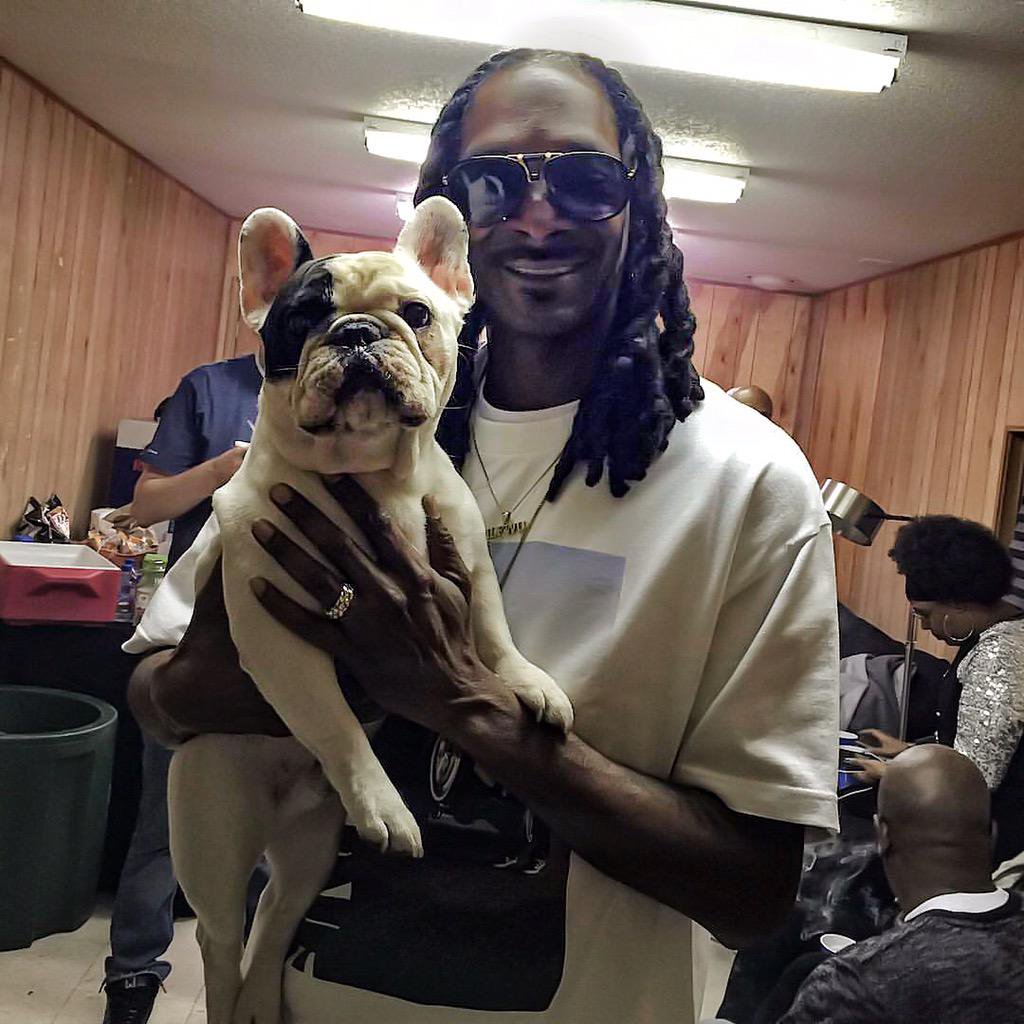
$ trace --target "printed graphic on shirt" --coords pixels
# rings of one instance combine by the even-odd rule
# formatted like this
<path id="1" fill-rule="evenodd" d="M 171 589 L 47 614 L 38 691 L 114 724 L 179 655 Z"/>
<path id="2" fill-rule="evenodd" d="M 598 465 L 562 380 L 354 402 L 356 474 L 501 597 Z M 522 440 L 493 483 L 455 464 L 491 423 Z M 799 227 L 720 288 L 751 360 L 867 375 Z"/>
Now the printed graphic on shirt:
<path id="1" fill-rule="evenodd" d="M 590 659 L 594 659 L 596 638 L 608 637 L 617 614 L 626 562 L 621 556 L 543 542 L 528 541 L 516 557 L 517 542 L 502 541 L 490 543 L 490 552 L 499 580 L 503 578 L 510 561 L 516 559 L 503 589 L 504 606 L 513 638 L 526 657 L 543 666 L 543 660 L 530 652 L 564 650 L 567 645 L 576 645 Z M 539 617 L 536 613 L 538 602 L 551 609 L 551 615 Z"/>
<path id="2" fill-rule="evenodd" d="M 379 855 L 346 830 L 332 876 L 297 932 L 291 966 L 321 979 L 417 1003 L 489 1011 L 541 1012 L 549 1006 L 561 982 L 564 963 L 569 850 L 530 811 L 477 770 L 470 759 L 437 735 L 398 719 L 389 719 L 373 741 L 379 759 L 420 823 L 426 855 L 419 861 Z M 625 566 L 623 558 L 533 541 L 524 546 L 504 591 L 513 633 L 518 618 L 513 605 L 529 601 L 533 612 L 519 621 L 537 620 L 536 604 L 541 599 L 553 612 L 542 618 L 563 638 L 600 635 L 613 625 Z M 502 542 L 490 548 L 500 577 L 517 545 Z"/>

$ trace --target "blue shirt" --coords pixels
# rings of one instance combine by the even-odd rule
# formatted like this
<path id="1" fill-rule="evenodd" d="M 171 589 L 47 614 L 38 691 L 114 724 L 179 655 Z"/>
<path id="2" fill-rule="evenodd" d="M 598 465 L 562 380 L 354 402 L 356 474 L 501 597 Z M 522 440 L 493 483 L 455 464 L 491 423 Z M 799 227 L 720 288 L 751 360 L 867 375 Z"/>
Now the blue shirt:
<path id="1" fill-rule="evenodd" d="M 250 355 L 198 367 L 185 376 L 172 396 L 164 405 L 156 432 L 149 446 L 139 455 L 139 460 L 160 473 L 176 475 L 219 455 L 233 447 L 236 441 L 250 441 L 257 414 L 258 396 L 263 381 L 254 356 Z M 208 497 L 175 521 L 169 566 L 188 549 L 212 511 L 212 502 Z"/>

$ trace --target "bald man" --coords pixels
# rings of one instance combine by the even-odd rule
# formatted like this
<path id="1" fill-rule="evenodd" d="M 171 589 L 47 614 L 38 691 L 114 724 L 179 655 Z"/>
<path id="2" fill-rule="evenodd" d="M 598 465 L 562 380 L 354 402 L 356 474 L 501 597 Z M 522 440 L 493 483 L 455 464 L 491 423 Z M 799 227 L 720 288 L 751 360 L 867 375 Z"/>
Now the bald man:
<path id="1" fill-rule="evenodd" d="M 878 790 L 877 839 L 889 882 L 904 913 L 901 923 L 887 933 L 859 943 L 828 960 L 810 975 L 781 1024 L 965 1024 L 1020 1024 L 1024 1019 L 1024 914 L 1020 896 L 995 887 L 990 878 L 990 796 L 983 777 L 971 761 L 946 746 L 913 746 L 893 760 Z"/>
<path id="2" fill-rule="evenodd" d="M 769 394 L 761 388 L 755 385 L 735 386 L 726 393 L 742 404 L 753 409 L 771 421 L 773 416 L 773 402 Z"/>

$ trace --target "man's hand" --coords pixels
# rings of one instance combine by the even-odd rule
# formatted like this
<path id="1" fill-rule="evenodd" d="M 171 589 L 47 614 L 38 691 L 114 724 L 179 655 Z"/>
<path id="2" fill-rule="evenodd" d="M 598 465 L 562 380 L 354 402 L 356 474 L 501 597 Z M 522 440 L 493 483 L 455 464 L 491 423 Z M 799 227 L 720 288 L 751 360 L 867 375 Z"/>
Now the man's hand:
<path id="1" fill-rule="evenodd" d="M 439 732 L 446 733 L 454 718 L 482 709 L 515 704 L 515 698 L 481 662 L 472 643 L 469 612 L 470 576 L 430 498 L 425 499 L 429 561 L 416 551 L 353 480 L 343 477 L 325 483 L 370 540 L 375 558 L 366 554 L 349 536 L 302 496 L 281 484 L 271 490 L 271 496 L 331 565 L 328 569 L 264 519 L 254 524 L 253 532 L 258 541 L 324 609 L 331 607 L 346 582 L 355 589 L 355 597 L 342 619 L 334 621 L 301 607 L 264 579 L 253 580 L 253 590 L 270 613 L 300 637 L 326 651 L 342 663 L 376 703 L 385 709 Z"/>
<path id="2" fill-rule="evenodd" d="M 851 773 L 860 781 L 870 785 L 877 785 L 885 775 L 887 768 L 887 762 L 878 759 L 865 757 L 849 757 L 849 764 L 858 766 L 859 770 Z"/>
<path id="3" fill-rule="evenodd" d="M 222 486 L 230 480 L 241 466 L 246 452 L 246 448 L 236 445 L 212 459 L 208 460 L 208 464 L 216 481 L 215 488 Z"/>
<path id="4" fill-rule="evenodd" d="M 895 756 L 907 749 L 912 745 L 880 730 L 873 728 L 861 730 L 858 734 L 859 738 L 866 747 L 870 748 L 871 752 L 880 756 L 890 758 Z"/>

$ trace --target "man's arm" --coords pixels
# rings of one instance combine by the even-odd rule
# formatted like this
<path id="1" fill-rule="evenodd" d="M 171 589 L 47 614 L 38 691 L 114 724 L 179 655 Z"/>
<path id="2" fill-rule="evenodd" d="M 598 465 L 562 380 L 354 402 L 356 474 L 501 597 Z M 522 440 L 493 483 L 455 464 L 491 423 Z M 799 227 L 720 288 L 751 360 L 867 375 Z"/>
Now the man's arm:
<path id="1" fill-rule="evenodd" d="M 834 666 L 836 628 L 827 611 L 834 603 L 830 535 L 821 530 L 801 541 L 772 548 L 772 559 L 744 560 L 751 572 L 721 611 L 698 702 L 669 782 L 650 778 L 612 762 L 575 735 L 564 740 L 526 720 L 523 710 L 507 703 L 488 705 L 454 719 L 450 735 L 599 870 L 697 920 L 727 945 L 741 945 L 780 925 L 795 899 L 802 859 L 803 826 L 788 818 L 827 826 L 834 811 L 834 737 L 838 731 Z"/>
<path id="2" fill-rule="evenodd" d="M 167 474 L 147 465 L 136 484 L 132 505 L 133 515 L 140 524 L 145 526 L 182 516 L 211 495 L 214 491 L 227 482 L 240 466 L 244 455 L 244 448 L 234 447 L 215 457 L 177 474 Z"/>
<path id="3" fill-rule="evenodd" d="M 204 586 L 196 592 L 196 573 L 211 546 L 220 546 L 218 521 L 211 515 L 189 549 L 177 561 L 154 596 L 141 623 L 125 646 L 126 653 L 142 656 L 129 679 L 128 702 L 142 728 L 165 747 L 173 747 L 198 734 L 212 732 L 286 736 L 289 731 L 241 667 L 232 639 L 224 600 L 222 564 L 219 559 Z"/>
<path id="4" fill-rule="evenodd" d="M 706 790 L 667 784 L 613 763 L 574 734 L 565 737 L 529 719 L 519 702 L 503 702 L 482 710 L 476 709 L 449 728 L 450 738 L 540 817 L 581 856 L 604 873 L 701 923 L 727 946 L 740 946 L 779 926 L 794 902 L 801 869 L 803 826 L 736 813 Z"/>
<path id="5" fill-rule="evenodd" d="M 534 722 L 499 677 L 480 663 L 469 635 L 465 604 L 456 580 L 468 578 L 449 535 L 451 559 L 436 575 L 445 558 L 433 556 L 442 527 L 428 513 L 428 543 L 435 574 L 406 562 L 406 546 L 390 524 L 368 525 L 382 563 L 373 562 L 307 500 L 285 489 L 273 488 L 270 494 L 359 594 L 340 626 L 292 602 L 266 581 L 255 581 L 257 594 L 273 616 L 307 640 L 337 656 L 381 706 L 449 737 L 540 817 L 576 851 L 603 872 L 698 921 L 728 945 L 744 944 L 780 924 L 794 899 L 800 871 L 803 825 L 774 820 L 773 808 L 792 808 L 795 796 L 784 780 L 769 788 L 774 799 L 753 804 L 764 816 L 736 813 L 697 778 L 665 783 L 614 763 L 574 734 L 567 737 Z M 325 608 L 338 594 L 340 580 L 269 523 L 260 521 L 253 532 L 273 557 Z M 761 686 L 753 678 L 740 680 L 747 704 L 785 705 L 785 692 Z M 729 796 L 742 805 L 770 767 L 757 759 L 761 775 L 740 771 L 737 779 L 752 778 Z M 735 737 L 727 732 L 712 743 L 717 750 L 736 748 Z M 683 757 L 687 771 L 701 765 L 688 746 Z M 747 768 L 736 749 L 731 749 L 732 762 Z"/>

